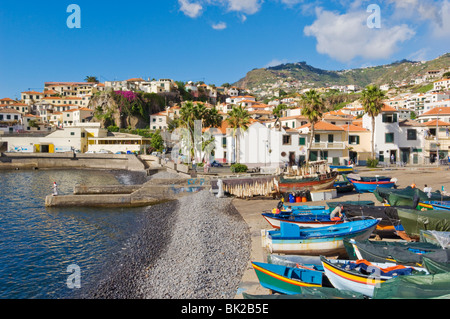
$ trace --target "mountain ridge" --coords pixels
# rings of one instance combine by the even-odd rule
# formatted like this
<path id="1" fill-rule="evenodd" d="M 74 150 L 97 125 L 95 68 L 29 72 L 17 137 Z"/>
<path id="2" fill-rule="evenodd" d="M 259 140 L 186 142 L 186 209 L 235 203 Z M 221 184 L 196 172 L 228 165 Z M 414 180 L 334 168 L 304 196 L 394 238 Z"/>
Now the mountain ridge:
<path id="1" fill-rule="evenodd" d="M 334 71 L 320 69 L 309 65 L 305 62 L 287 63 L 265 68 L 254 69 L 247 73 L 245 77 L 233 84 L 244 89 L 254 89 L 267 85 L 274 84 L 280 80 L 287 82 L 301 82 L 308 87 L 320 87 L 336 85 L 350 85 L 352 84 L 364 87 L 370 84 L 382 85 L 414 79 L 428 71 L 446 68 L 450 68 L 450 53 L 447 53 L 435 59 L 428 61 L 419 62 L 405 59 L 388 64 L 375 66 Z"/>

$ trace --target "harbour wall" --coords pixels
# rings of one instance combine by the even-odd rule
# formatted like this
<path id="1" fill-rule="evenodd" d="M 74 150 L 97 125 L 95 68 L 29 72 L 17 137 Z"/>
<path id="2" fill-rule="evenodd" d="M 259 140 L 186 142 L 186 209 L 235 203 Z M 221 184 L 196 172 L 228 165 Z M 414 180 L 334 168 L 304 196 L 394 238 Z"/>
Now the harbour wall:
<path id="1" fill-rule="evenodd" d="M 65 169 L 69 168 L 84 169 L 104 169 L 117 170 L 144 171 L 146 166 L 136 155 L 106 154 L 82 154 L 64 153 L 58 154 L 36 153 L 2 153 L 0 159 L 0 170 L 29 169 Z"/>

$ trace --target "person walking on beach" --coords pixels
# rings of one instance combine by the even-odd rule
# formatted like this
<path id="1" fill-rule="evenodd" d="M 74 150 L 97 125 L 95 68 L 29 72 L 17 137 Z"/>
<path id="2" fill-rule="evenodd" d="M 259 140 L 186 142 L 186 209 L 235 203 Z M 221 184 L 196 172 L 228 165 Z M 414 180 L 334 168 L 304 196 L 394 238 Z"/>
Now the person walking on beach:
<path id="1" fill-rule="evenodd" d="M 51 195 L 55 196 L 59 196 L 58 195 L 57 183 L 55 181 L 53 184 L 53 194 Z"/>

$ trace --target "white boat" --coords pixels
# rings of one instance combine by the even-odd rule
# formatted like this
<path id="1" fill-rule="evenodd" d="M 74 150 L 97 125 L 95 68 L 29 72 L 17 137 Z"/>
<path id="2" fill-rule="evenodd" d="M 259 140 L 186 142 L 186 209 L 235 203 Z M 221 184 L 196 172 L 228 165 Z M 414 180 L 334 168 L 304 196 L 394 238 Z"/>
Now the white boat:
<path id="1" fill-rule="evenodd" d="M 364 260 L 355 261 L 343 260 L 336 260 L 328 259 L 322 256 L 321 259 L 325 274 L 333 286 L 339 290 L 352 291 L 362 294 L 368 297 L 372 298 L 374 293 L 374 289 L 379 286 L 384 282 L 398 276 L 408 275 L 429 274 L 427 270 L 423 268 L 409 267 L 392 263 L 371 263 Z"/>

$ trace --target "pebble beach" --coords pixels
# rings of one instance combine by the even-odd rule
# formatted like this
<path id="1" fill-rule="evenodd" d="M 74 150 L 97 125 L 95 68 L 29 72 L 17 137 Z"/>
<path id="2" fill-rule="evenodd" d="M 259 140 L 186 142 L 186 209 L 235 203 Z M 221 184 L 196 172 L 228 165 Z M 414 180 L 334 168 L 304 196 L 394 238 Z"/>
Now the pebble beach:
<path id="1" fill-rule="evenodd" d="M 251 249 L 251 240 L 248 226 L 234 206 L 231 199 L 218 199 L 207 190 L 181 199 L 177 201 L 147 208 L 149 213 L 143 218 L 140 228 L 121 251 L 114 258 L 113 264 L 106 268 L 114 268 L 101 282 L 81 297 L 91 299 L 234 299 L 250 257 Z"/>

